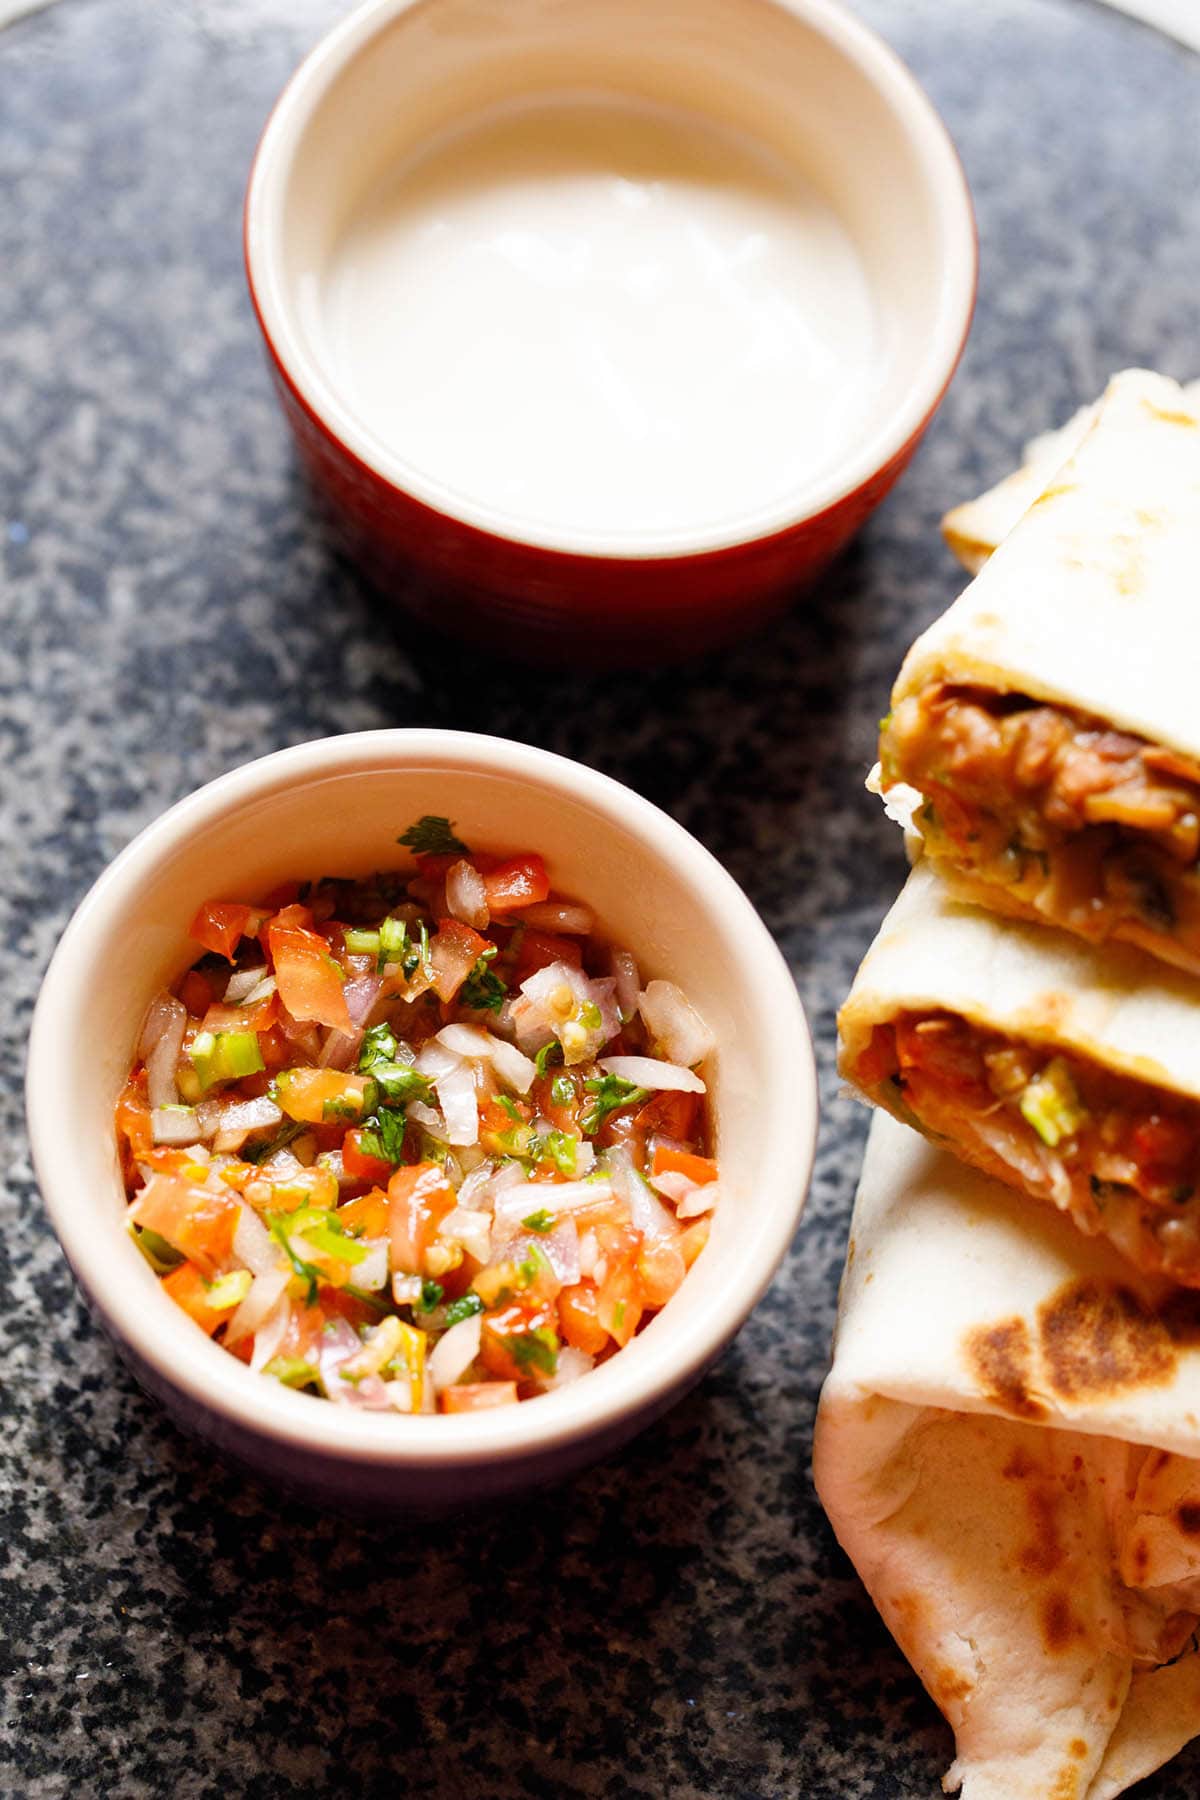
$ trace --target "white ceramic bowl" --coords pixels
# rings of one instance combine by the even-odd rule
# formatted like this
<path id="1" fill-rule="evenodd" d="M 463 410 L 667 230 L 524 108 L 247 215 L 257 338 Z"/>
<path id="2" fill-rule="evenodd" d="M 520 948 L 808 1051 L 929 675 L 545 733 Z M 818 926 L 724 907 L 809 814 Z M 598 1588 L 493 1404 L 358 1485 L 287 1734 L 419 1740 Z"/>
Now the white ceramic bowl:
<path id="1" fill-rule="evenodd" d="M 727 872 L 674 821 L 632 792 L 587 767 L 508 741 L 454 732 L 391 730 L 321 740 L 270 755 L 224 776 L 168 810 L 117 857 L 78 908 L 50 964 L 35 1013 L 28 1060 L 28 1119 L 35 1166 L 52 1222 L 83 1290 L 143 1382 L 179 1420 L 255 1470 L 333 1504 L 425 1507 L 494 1495 L 564 1474 L 610 1451 L 681 1396 L 734 1335 L 768 1284 L 798 1222 L 811 1171 L 816 1125 L 815 1076 L 807 1027 L 791 976 L 765 927 Z M 680 983 L 717 1035 L 709 1096 L 725 1196 L 710 1241 L 676 1297 L 623 1352 L 575 1384 L 510 1410 L 461 1416 L 393 1417 L 345 1410 L 265 1380 L 205 1337 L 162 1291 L 128 1235 L 112 1118 L 149 997 L 194 960 L 186 924 L 206 896 L 259 896 L 286 878 L 363 873 L 404 860 L 396 834 L 425 812 L 448 816 L 475 847 L 543 850 L 556 888 L 592 902 L 606 931 L 637 953 L 644 976 L 669 975 Z"/>
<path id="2" fill-rule="evenodd" d="M 927 98 L 888 47 L 834 0 L 419 0 L 367 0 L 318 45 L 286 88 L 263 134 L 247 192 L 244 238 L 250 289 L 299 451 L 352 548 L 397 598 L 470 635 L 505 617 L 524 655 L 585 645 L 591 659 L 692 653 L 741 635 L 816 575 L 865 519 L 911 456 L 956 367 L 973 309 L 977 253 L 970 197 L 953 145 Z"/>

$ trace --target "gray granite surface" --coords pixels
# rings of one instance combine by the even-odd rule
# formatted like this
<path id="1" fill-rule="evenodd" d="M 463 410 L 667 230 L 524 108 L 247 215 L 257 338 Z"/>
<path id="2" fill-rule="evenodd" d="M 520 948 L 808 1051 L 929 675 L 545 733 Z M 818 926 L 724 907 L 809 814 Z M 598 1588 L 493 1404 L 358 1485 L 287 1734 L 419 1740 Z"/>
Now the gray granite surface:
<path id="1" fill-rule="evenodd" d="M 934 529 L 942 507 L 1001 473 L 1025 436 L 1060 419 L 1128 362 L 1200 374 L 1200 60 L 1087 0 L 865 0 L 861 10 L 909 57 L 955 131 L 977 199 L 982 243 L 980 310 L 959 379 L 911 472 L 821 590 L 770 634 L 689 671 L 561 683 L 421 640 L 337 563 L 309 517 L 261 358 L 240 269 L 239 204 L 248 158 L 272 94 L 334 8 L 324 0 L 68 0 L 0 34 L 0 729 L 3 1117 L 11 1178 L 0 1196 L 0 1792 L 6 1795 L 239 1796 L 427 1794 L 441 1800 L 574 1796 L 842 1800 L 934 1795 L 951 1743 L 832 1541 L 809 1486 L 810 1435 L 865 1118 L 838 1094 L 831 1061 L 835 1006 L 901 874 L 899 846 L 860 787 L 877 719 L 904 644 L 955 591 L 956 573 Z M 423 1525 L 363 1525 L 307 1512 L 222 1467 L 163 1421 L 89 1322 L 54 1243 L 31 1180 L 19 1113 L 24 1041 L 39 976 L 69 911 L 114 852 L 173 799 L 247 757 L 317 735 L 391 724 L 461 725 L 522 738 L 596 764 L 662 803 L 705 841 L 745 886 L 790 957 L 819 1042 L 826 1112 L 807 1219 L 772 1290 L 721 1365 L 668 1419 L 611 1465 L 511 1510 Z M 1184 1800 L 1200 1787 L 1196 1749 L 1142 1789 L 1144 1800 Z"/>

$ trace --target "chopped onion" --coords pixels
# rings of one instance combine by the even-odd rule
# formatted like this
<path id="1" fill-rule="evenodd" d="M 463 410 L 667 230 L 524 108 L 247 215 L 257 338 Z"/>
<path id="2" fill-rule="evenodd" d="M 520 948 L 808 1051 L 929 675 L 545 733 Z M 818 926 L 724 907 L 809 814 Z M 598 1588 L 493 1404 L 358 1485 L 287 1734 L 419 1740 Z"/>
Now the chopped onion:
<path id="1" fill-rule="evenodd" d="M 496 1075 L 503 1084 L 521 1095 L 527 1094 L 537 1074 L 536 1064 L 513 1045 L 493 1037 L 491 1055 L 492 1064 Z"/>
<path id="2" fill-rule="evenodd" d="M 418 1072 L 436 1081 L 443 1076 L 462 1066 L 462 1057 L 441 1044 L 435 1038 L 426 1042 L 422 1047 L 416 1059 L 415 1067 Z"/>
<path id="3" fill-rule="evenodd" d="M 495 1207 L 497 1218 L 521 1220 L 532 1213 L 544 1211 L 554 1215 L 610 1200 L 614 1191 L 612 1183 L 607 1181 L 529 1182 L 520 1180 L 508 1186 L 496 1196 Z"/>
<path id="4" fill-rule="evenodd" d="M 245 1004 L 254 1005 L 271 996 L 277 989 L 277 980 L 273 974 L 264 974 L 261 968 L 255 972 L 262 977 L 245 997 Z"/>
<path id="5" fill-rule="evenodd" d="M 565 934 L 588 936 L 595 926 L 595 915 L 591 908 L 581 903 L 559 900 L 548 900 L 520 908 L 520 920 L 536 929 Z"/>
<path id="6" fill-rule="evenodd" d="M 390 1243 L 387 1238 L 363 1240 L 368 1253 L 354 1268 L 353 1279 L 355 1287 L 367 1292 L 381 1291 L 386 1285 L 388 1277 Z"/>
<path id="7" fill-rule="evenodd" d="M 435 1084 L 438 1097 L 445 1120 L 449 1143 L 453 1145 L 469 1145 L 478 1142 L 479 1118 L 474 1073 L 470 1066 L 460 1063 L 455 1069 L 438 1078 Z"/>
<path id="8" fill-rule="evenodd" d="M 488 1033 L 476 1027 L 459 1024 L 451 1024 L 441 1029 L 436 1035 L 436 1041 L 456 1057 L 478 1059 L 490 1057 L 493 1041 Z"/>
<path id="9" fill-rule="evenodd" d="M 265 1096 L 244 1100 L 213 1100 L 201 1102 L 196 1110 L 202 1136 L 207 1137 L 219 1132 L 247 1134 L 252 1131 L 280 1125 L 283 1115 L 277 1104 Z"/>
<path id="10" fill-rule="evenodd" d="M 349 979 L 344 985 L 342 991 L 352 1023 L 357 1027 L 362 1026 L 373 1008 L 382 988 L 382 978 L 375 973 Z"/>
<path id="11" fill-rule="evenodd" d="M 574 1221 L 568 1218 L 557 1223 L 554 1229 L 539 1240 L 557 1278 L 563 1287 L 573 1286 L 581 1279 L 579 1234 Z"/>
<path id="12" fill-rule="evenodd" d="M 649 1177 L 651 1186 L 676 1206 L 697 1188 L 698 1184 L 682 1172 L 669 1170 Z"/>
<path id="13" fill-rule="evenodd" d="M 428 1133 L 440 1142 L 448 1142 L 447 1125 L 440 1112 L 421 1101 L 413 1101 L 405 1108 L 406 1117 L 422 1126 Z"/>
<path id="14" fill-rule="evenodd" d="M 316 1353 L 323 1386 L 328 1397 L 337 1402 L 353 1404 L 356 1396 L 356 1386 L 340 1379 L 340 1368 L 363 1348 L 362 1343 L 354 1330 L 343 1317 L 328 1320 L 316 1343 Z"/>
<path id="15" fill-rule="evenodd" d="M 570 1345 L 564 1345 L 559 1351 L 554 1375 L 542 1380 L 542 1386 L 548 1390 L 566 1386 L 592 1370 L 595 1366 L 594 1357 Z"/>
<path id="16" fill-rule="evenodd" d="M 162 994 L 152 1003 L 142 1035 L 142 1043 L 149 1046 L 143 1053 L 146 1066 L 148 1099 L 152 1110 L 175 1104 L 180 1100 L 175 1075 L 189 1016 L 183 1004 L 169 995 Z"/>
<path id="17" fill-rule="evenodd" d="M 634 1166 L 628 1151 L 622 1146 L 610 1151 L 607 1159 L 615 1189 L 629 1206 L 632 1225 L 641 1232 L 647 1243 L 674 1242 L 679 1238 L 680 1230 L 675 1218 L 652 1191 Z"/>
<path id="18" fill-rule="evenodd" d="M 580 1240 L 580 1263 L 581 1277 L 585 1279 L 594 1279 L 599 1260 L 599 1245 L 595 1229 L 588 1229 Z"/>
<path id="19" fill-rule="evenodd" d="M 392 1380 L 383 1384 L 390 1406 L 404 1413 L 412 1413 L 412 1397 L 411 1382 L 407 1380 Z"/>
<path id="20" fill-rule="evenodd" d="M 151 1116 L 153 1143 L 171 1146 L 184 1146 L 196 1143 L 202 1135 L 196 1109 L 176 1104 L 168 1104 L 153 1109 Z"/>
<path id="21" fill-rule="evenodd" d="M 241 1204 L 232 1240 L 233 1253 L 240 1263 L 256 1275 L 260 1275 L 278 1266 L 281 1259 L 280 1247 L 258 1217 L 249 1206 Z"/>
<path id="22" fill-rule="evenodd" d="M 453 864 L 447 872 L 445 880 L 446 905 L 449 913 L 477 931 L 486 930 L 490 918 L 483 876 L 466 860 Z"/>
<path id="23" fill-rule="evenodd" d="M 230 1319 L 223 1341 L 227 1347 L 239 1342 L 245 1337 L 260 1331 L 284 1294 L 291 1278 L 291 1270 L 286 1264 L 274 1264 L 257 1274 L 247 1294 Z"/>
<path id="24" fill-rule="evenodd" d="M 701 1093 L 706 1091 L 705 1084 L 691 1069 L 654 1058 L 635 1056 L 619 1056 L 600 1059 L 599 1068 L 648 1090 L 677 1091 Z"/>
<path id="25" fill-rule="evenodd" d="M 267 974 L 265 965 L 260 965 L 250 968 L 236 969 L 232 972 L 223 995 L 223 1002 L 228 1005 L 238 1005 L 245 1001 Z M 271 976 L 272 988 L 275 979 Z"/>
<path id="26" fill-rule="evenodd" d="M 335 1028 L 329 1028 L 324 1035 L 324 1040 L 317 1062 L 317 1067 L 339 1071 L 349 1069 L 355 1059 L 362 1040 L 362 1032 L 343 1033 Z"/>
<path id="27" fill-rule="evenodd" d="M 258 1373 L 275 1356 L 287 1332 L 292 1314 L 290 1303 L 285 1298 L 279 1301 L 255 1334 L 250 1363 L 251 1369 Z"/>
<path id="28" fill-rule="evenodd" d="M 490 1241 L 492 1220 L 488 1212 L 465 1207 L 459 1203 L 447 1214 L 439 1228 L 439 1236 L 446 1240 L 459 1243 L 477 1261 L 482 1264 L 487 1262 L 491 1253 Z"/>
<path id="29" fill-rule="evenodd" d="M 669 1061 L 690 1068 L 699 1062 L 715 1048 L 715 1039 L 704 1022 L 676 984 L 663 980 L 654 980 L 649 983 L 639 999 L 639 1008 L 651 1039 L 661 1046 Z"/>
<path id="30" fill-rule="evenodd" d="M 478 1355 L 481 1341 L 482 1316 L 478 1313 L 453 1325 L 441 1338 L 430 1355 L 427 1366 L 434 1388 L 438 1392 L 457 1381 Z"/>
<path id="31" fill-rule="evenodd" d="M 637 1011 L 640 992 L 640 978 L 637 963 L 631 952 L 620 947 L 610 949 L 609 958 L 615 985 L 615 994 L 620 1018 L 623 1023 L 629 1021 Z"/>
<path id="32" fill-rule="evenodd" d="M 413 1304 L 422 1298 L 423 1282 L 419 1275 L 406 1275 L 397 1272 L 392 1278 L 392 1296 L 397 1305 Z"/>
<path id="33" fill-rule="evenodd" d="M 690 1219 L 714 1210 L 720 1198 L 719 1183 L 714 1181 L 704 1184 L 697 1184 L 689 1195 L 685 1196 L 677 1206 L 676 1215 L 677 1219 Z"/>

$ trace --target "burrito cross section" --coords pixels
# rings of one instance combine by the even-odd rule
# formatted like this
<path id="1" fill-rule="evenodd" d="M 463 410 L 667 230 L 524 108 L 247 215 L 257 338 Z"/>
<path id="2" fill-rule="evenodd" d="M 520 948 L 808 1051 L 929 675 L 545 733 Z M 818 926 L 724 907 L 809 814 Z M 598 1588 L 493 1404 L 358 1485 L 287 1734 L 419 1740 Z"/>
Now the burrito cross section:
<path id="1" fill-rule="evenodd" d="M 844 1283 L 833 1367 L 820 1400 L 813 1471 L 830 1520 L 886 1622 L 956 1734 L 956 1754 L 945 1785 L 970 1800 L 1110 1800 L 1176 1752 L 1200 1727 L 1200 1310 L 1196 1297 L 1129 1273 L 1113 1250 L 1049 1211 L 1030 1222 L 1013 1195 L 882 1115 L 873 1126 L 853 1223 L 855 1250 Z"/>
<path id="2" fill-rule="evenodd" d="M 930 857 L 962 896 L 1008 914 L 1042 920 L 1094 942 L 1120 937 L 1193 972 L 1200 972 L 1200 718 L 1194 702 L 1194 672 L 1200 652 L 1195 570 L 1200 566 L 1200 421 L 1193 397 L 1170 380 L 1143 370 L 1116 375 L 1096 409 L 1074 422 L 1061 446 L 1065 459 L 1028 498 L 1030 503 L 960 597 L 913 645 L 901 669 L 879 740 L 881 791 L 912 796 L 912 819 Z"/>
<path id="3" fill-rule="evenodd" d="M 1183 1286 L 1200 1287 L 1200 1041 L 1192 980 L 1136 951 L 1112 945 L 1090 952 L 1063 933 L 1003 919 L 955 900 L 923 858 L 880 930 L 840 1014 L 842 1072 L 867 1098 L 949 1146 L 977 1167 L 1068 1215 L 1083 1233 L 1107 1237 L 1137 1268 L 1166 1275 Z"/>

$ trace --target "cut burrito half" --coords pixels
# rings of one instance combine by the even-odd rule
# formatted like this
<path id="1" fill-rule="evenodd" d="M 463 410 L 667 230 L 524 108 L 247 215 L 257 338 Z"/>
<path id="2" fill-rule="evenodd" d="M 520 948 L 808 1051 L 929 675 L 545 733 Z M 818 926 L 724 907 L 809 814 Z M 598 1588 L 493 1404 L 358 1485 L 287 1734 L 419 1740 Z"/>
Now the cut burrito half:
<path id="1" fill-rule="evenodd" d="M 1135 370 L 1115 378 L 1076 449 L 952 607 L 917 640 L 904 661 L 881 732 L 879 784 L 887 797 L 907 796 L 926 852 L 957 891 L 999 911 L 1050 922 L 1094 941 L 1120 937 L 1200 973 L 1200 712 L 1194 689 L 1200 658 L 1200 422 L 1176 382 Z"/>
<path id="2" fill-rule="evenodd" d="M 1091 951 L 1065 934 L 1011 921 L 954 900 L 924 860 L 914 869 L 864 960 L 839 1017 L 841 1071 L 867 1098 L 943 1143 L 984 1171 L 1067 1214 L 1082 1233 L 1107 1237 L 1136 1268 L 1200 1288 L 1200 1010 L 1194 981 L 1123 945 Z"/>
<path id="3" fill-rule="evenodd" d="M 975 574 L 1047 486 L 1063 464 L 1073 454 L 1098 413 L 1099 401 L 1080 408 L 1065 425 L 1036 436 L 1025 446 L 1020 466 L 975 499 L 958 505 L 944 516 L 941 528 L 948 546 L 969 573 Z M 1200 379 L 1180 388 L 1183 403 L 1194 413 L 1200 416 Z"/>
<path id="4" fill-rule="evenodd" d="M 968 1800 L 1110 1800 L 1167 1760 L 1200 1730 L 1200 1300 L 1128 1272 L 1105 1244 L 1082 1239 L 1052 1212 L 1030 1220 L 1012 1195 L 891 1120 L 880 1117 L 873 1126 L 852 1224 L 833 1363 L 818 1409 L 814 1443 L 815 1483 L 831 1523 L 893 1635 L 956 1734 L 956 1757 L 943 1785 Z"/>

